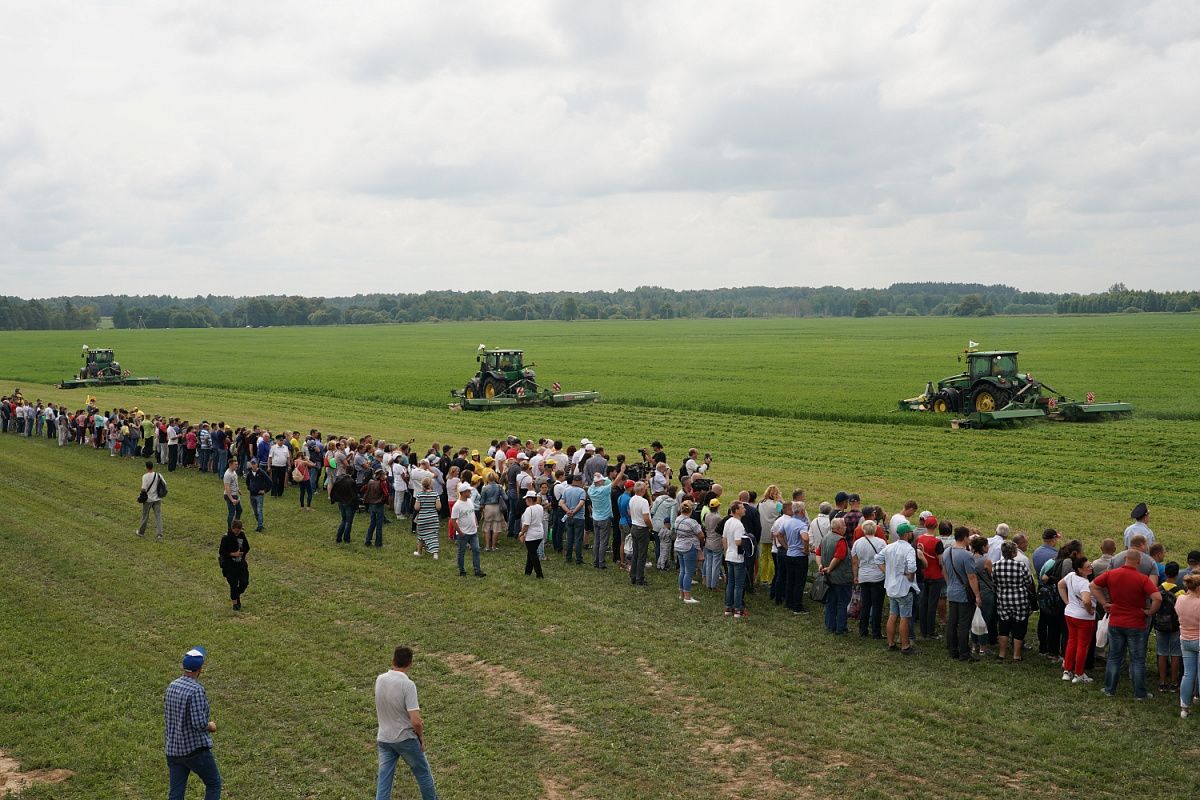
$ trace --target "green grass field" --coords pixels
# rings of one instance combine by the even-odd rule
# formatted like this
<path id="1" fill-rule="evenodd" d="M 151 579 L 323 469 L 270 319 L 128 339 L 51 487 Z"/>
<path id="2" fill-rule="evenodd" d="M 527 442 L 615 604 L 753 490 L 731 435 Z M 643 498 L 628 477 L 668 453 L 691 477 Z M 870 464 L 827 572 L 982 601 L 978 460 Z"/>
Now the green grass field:
<path id="1" fill-rule="evenodd" d="M 816 614 L 797 619 L 751 600 L 752 618 L 736 625 L 702 589 L 700 606 L 685 608 L 674 599 L 673 576 L 650 572 L 651 589 L 635 592 L 618 573 L 548 564 L 546 582 L 524 580 L 516 547 L 484 556 L 488 579 L 458 579 L 452 560 L 414 559 L 406 525 L 389 525 L 383 550 L 334 546 L 335 511 L 325 503 L 309 515 L 295 510 L 296 494 L 267 504 L 267 533 L 254 536 L 246 611 L 234 616 L 214 557 L 225 514 L 216 477 L 176 472 L 166 504 L 167 542 L 136 539 L 138 465 L 89 450 L 0 435 L 0 747 L 27 769 L 70 768 L 70 781 L 28 790 L 30 798 L 144 798 L 166 792 L 161 749 L 161 694 L 188 645 L 206 644 L 218 756 L 230 798 L 352 798 L 374 791 L 372 682 L 397 642 L 414 644 L 432 766 L 443 797 L 744 798 L 1063 795 L 1105 797 L 1146 795 L 1148 776 L 1165 788 L 1193 785 L 1195 726 L 1176 717 L 1169 698 L 1134 704 L 1126 684 L 1112 701 L 1093 688 L 1062 686 L 1048 661 L 960 666 L 935 646 L 904 662 L 872 642 L 826 639 Z M 714 452 L 718 480 L 732 489 L 803 485 L 815 501 L 847 487 L 892 510 L 911 495 L 941 516 L 987 528 L 1002 520 L 1029 532 L 1051 525 L 1091 543 L 1121 531 L 1136 500 L 1152 504 L 1152 525 L 1177 559 L 1200 543 L 1199 437 L 1198 315 L 1140 315 L 1118 317 L 536 323 L 210 331 L 105 331 L 103 341 L 75 333 L 5 334 L 0 379 L 33 395 L 80 404 L 86 393 L 49 388 L 77 368 L 79 345 L 110 346 L 135 374 L 159 374 L 167 385 L 102 390 L 99 403 L 233 422 L 478 445 L 500 435 L 588 437 L 628 452 L 659 437 L 675 462 L 689 445 Z M 957 369 L 953 356 L 968 340 L 1021 350 L 1023 367 L 1068 394 L 1134 401 L 1136 417 L 1116 423 L 979 432 L 951 431 L 931 420 L 895 425 L 894 401 Z M 525 347 L 544 379 L 604 392 L 605 403 L 583 408 L 478 414 L 448 412 L 448 391 L 469 377 L 477 343 Z M 395 797 L 415 797 L 415 788 L 402 776 Z"/>

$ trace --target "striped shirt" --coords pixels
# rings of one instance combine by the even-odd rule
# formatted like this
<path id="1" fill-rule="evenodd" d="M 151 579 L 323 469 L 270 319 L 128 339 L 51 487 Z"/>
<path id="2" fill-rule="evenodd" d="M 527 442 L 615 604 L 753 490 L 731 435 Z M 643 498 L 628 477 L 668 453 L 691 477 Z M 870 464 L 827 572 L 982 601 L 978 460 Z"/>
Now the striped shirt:
<path id="1" fill-rule="evenodd" d="M 200 683 L 188 675 L 182 675 L 169 685 L 164 696 L 165 754 L 169 757 L 185 756 L 201 748 L 212 748 L 212 739 L 207 730 L 210 709 L 206 692 Z"/>

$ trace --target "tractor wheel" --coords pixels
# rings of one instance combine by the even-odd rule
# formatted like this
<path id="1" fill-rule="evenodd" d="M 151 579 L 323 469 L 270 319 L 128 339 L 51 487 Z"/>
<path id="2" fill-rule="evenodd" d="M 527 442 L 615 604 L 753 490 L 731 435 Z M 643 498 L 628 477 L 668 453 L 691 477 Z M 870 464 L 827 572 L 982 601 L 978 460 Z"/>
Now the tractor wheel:
<path id="1" fill-rule="evenodd" d="M 483 396 L 489 399 L 495 398 L 498 395 L 503 393 L 504 389 L 504 384 L 500 381 L 494 378 L 489 378 L 485 380 L 483 387 Z"/>
<path id="2" fill-rule="evenodd" d="M 936 413 L 948 413 L 951 409 L 947 398 L 942 394 L 937 394 L 934 399 L 931 406 L 932 411 Z"/>
<path id="3" fill-rule="evenodd" d="M 1008 393 L 989 385 L 976 390 L 972 397 L 971 404 L 974 411 L 978 412 L 987 413 L 1001 409 L 1009 403 Z"/>
<path id="4" fill-rule="evenodd" d="M 465 386 L 463 394 L 465 399 L 472 400 L 477 398 L 478 394 L 478 388 L 475 381 L 471 381 Z"/>

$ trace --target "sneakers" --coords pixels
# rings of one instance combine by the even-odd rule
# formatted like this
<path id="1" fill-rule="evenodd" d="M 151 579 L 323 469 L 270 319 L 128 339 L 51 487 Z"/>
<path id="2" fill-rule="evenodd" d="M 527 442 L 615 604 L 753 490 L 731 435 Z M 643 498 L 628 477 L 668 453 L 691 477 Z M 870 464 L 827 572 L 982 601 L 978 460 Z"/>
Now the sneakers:
<path id="1" fill-rule="evenodd" d="M 1150 692 L 1146 692 L 1145 696 L 1135 696 L 1134 700 L 1142 701 L 1149 700 L 1153 699 L 1154 694 Z"/>
<path id="2" fill-rule="evenodd" d="M 1180 710 L 1180 715 L 1181 719 L 1186 719 L 1189 715 L 1189 708 L 1183 705 Z"/>
<path id="3" fill-rule="evenodd" d="M 135 535 L 144 538 L 145 535 L 143 531 L 137 530 L 135 530 Z"/>
<path id="4" fill-rule="evenodd" d="M 902 655 L 908 656 L 915 655 L 917 651 L 915 646 L 910 646 L 901 650 Z"/>
<path id="5" fill-rule="evenodd" d="M 724 616 L 732 616 L 734 612 L 732 608 L 730 607 L 726 607 L 724 611 Z"/>
<path id="6" fill-rule="evenodd" d="M 465 571 L 461 570 L 459 571 L 459 575 L 460 577 L 464 577 L 468 574 Z"/>
<path id="7" fill-rule="evenodd" d="M 433 560 L 437 560 L 439 559 L 439 555 L 438 553 L 434 553 L 432 556 Z"/>
<path id="8" fill-rule="evenodd" d="M 1073 677 L 1072 682 L 1074 684 L 1089 684 L 1095 681 L 1089 676 L 1085 674 L 1078 674 Z"/>
<path id="9" fill-rule="evenodd" d="M 742 618 L 747 618 L 750 616 L 748 610 L 742 609 L 739 614 L 735 614 L 735 616 L 739 616 Z"/>
<path id="10" fill-rule="evenodd" d="M 899 650 L 899 646 L 897 644 L 893 643 L 888 645 L 888 651 L 894 651 Z"/>
<path id="11" fill-rule="evenodd" d="M 1073 677 L 1074 677 L 1072 673 L 1068 671 L 1063 671 L 1061 679 L 1063 681 L 1072 681 Z"/>
<path id="12" fill-rule="evenodd" d="M 737 619 L 741 618 L 743 615 L 743 613 L 739 611 L 735 611 L 733 614 L 733 618 Z"/>
<path id="13" fill-rule="evenodd" d="M 701 602 L 695 598 L 687 598 L 682 601 L 686 604 L 698 604 Z"/>
<path id="14" fill-rule="evenodd" d="M 421 555 L 421 554 L 419 550 L 413 552 L 413 556 L 418 557 Z"/>
<path id="15" fill-rule="evenodd" d="M 475 577 L 480 578 L 486 577 L 487 573 L 481 570 L 481 571 L 476 572 L 474 573 Z"/>

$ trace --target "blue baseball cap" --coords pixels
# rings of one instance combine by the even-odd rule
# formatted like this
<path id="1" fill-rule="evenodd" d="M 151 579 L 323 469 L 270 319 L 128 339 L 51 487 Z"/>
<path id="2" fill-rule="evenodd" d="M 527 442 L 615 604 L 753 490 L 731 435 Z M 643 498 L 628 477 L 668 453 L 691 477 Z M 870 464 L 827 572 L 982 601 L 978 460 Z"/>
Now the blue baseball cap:
<path id="1" fill-rule="evenodd" d="M 206 658 L 206 651 L 204 647 L 200 646 L 195 646 L 187 651 L 184 655 L 182 661 L 182 666 L 185 671 L 194 672 L 198 670 L 204 665 Z"/>

